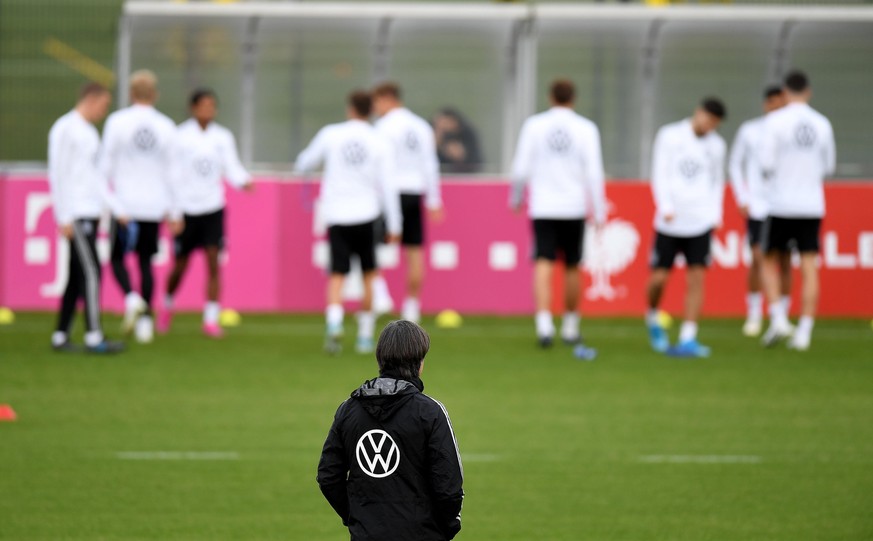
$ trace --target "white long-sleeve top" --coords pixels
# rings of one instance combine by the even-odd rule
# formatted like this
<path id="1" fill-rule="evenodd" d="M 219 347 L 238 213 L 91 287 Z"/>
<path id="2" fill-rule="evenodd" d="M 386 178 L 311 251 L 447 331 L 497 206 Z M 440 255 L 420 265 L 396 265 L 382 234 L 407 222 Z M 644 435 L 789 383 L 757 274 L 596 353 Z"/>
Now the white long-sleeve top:
<path id="1" fill-rule="evenodd" d="M 250 182 L 251 177 L 239 160 L 234 136 L 228 129 L 212 121 L 204 130 L 195 119 L 189 119 L 178 126 L 171 154 L 173 203 L 171 211 L 172 217 L 178 219 L 182 214 L 199 215 L 211 213 L 224 208 L 225 202 L 223 179 L 227 179 L 234 187 L 240 188 Z"/>
<path id="2" fill-rule="evenodd" d="M 835 173 L 836 151 L 833 130 L 829 120 L 805 103 L 792 103 L 767 115 L 761 147 L 761 162 L 766 178 L 766 189 L 770 215 L 787 218 L 810 218 L 821 217 L 825 215 L 824 178 Z"/>
<path id="3" fill-rule="evenodd" d="M 432 209 L 442 207 L 440 187 L 439 167 L 433 130 L 430 124 L 404 107 L 398 107 L 388 112 L 374 124 L 376 129 L 392 145 L 395 162 L 393 183 L 400 193 L 411 194 L 425 194 L 425 206 Z"/>
<path id="4" fill-rule="evenodd" d="M 122 210 L 117 199 L 110 193 L 106 179 L 97 167 L 100 144 L 99 134 L 96 128 L 75 109 L 56 120 L 49 133 L 48 156 L 48 173 L 55 217 L 57 225 L 68 225 L 78 219 L 98 219 L 108 206 L 114 214 Z"/>
<path id="5" fill-rule="evenodd" d="M 585 218 L 591 210 L 597 223 L 605 221 L 606 211 L 604 188 L 604 173 L 599 129 L 593 122 L 566 107 L 553 107 L 546 111 L 532 116 L 525 121 L 520 133 L 512 169 L 512 177 L 519 194 L 521 185 L 529 182 L 529 216 L 535 219 L 574 219 Z"/>
<path id="6" fill-rule="evenodd" d="M 377 219 L 384 209 L 388 232 L 398 235 L 402 229 L 402 219 L 398 192 L 392 181 L 394 160 L 390 144 L 367 122 L 360 120 L 350 120 L 326 126 L 319 131 L 307 147 L 300 153 L 294 168 L 301 173 L 309 173 L 324 165 L 320 196 L 320 209 L 327 225 L 352 225 L 364 223 Z"/>
<path id="7" fill-rule="evenodd" d="M 122 215 L 135 220 L 160 221 L 168 215 L 171 206 L 170 167 L 170 154 L 176 130 L 175 123 L 150 105 L 135 104 L 110 115 L 105 123 L 99 167 L 102 172 L 111 182 L 114 192 L 122 207 Z"/>
<path id="8" fill-rule="evenodd" d="M 729 169 L 731 186 L 735 201 L 738 206 L 747 208 L 749 218 L 756 220 L 763 220 L 767 217 L 768 213 L 763 173 L 760 162 L 759 155 L 764 128 L 765 117 L 761 116 L 744 122 L 740 127 L 734 139 L 729 158 Z"/>
<path id="9" fill-rule="evenodd" d="M 654 224 L 656 231 L 666 235 L 678 237 L 692 237 L 702 235 L 721 223 L 724 188 L 724 174 L 726 147 L 724 139 L 714 131 L 700 137 L 695 134 L 689 118 L 678 122 L 666 125 L 659 129 L 654 143 L 651 182 L 656 208 Z M 664 218 L 669 215 L 674 217 L 669 222 Z"/>

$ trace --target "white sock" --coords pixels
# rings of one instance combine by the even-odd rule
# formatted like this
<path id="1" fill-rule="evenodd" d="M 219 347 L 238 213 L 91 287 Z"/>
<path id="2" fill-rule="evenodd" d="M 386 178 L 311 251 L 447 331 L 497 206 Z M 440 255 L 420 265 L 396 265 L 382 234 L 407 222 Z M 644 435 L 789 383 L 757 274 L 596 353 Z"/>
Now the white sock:
<path id="1" fill-rule="evenodd" d="M 54 331 L 51 337 L 51 342 L 54 347 L 62 346 L 68 339 L 68 334 L 62 331 Z"/>
<path id="2" fill-rule="evenodd" d="M 128 311 L 135 308 L 144 302 L 142 298 L 139 293 L 133 291 L 125 296 L 125 306 Z"/>
<path id="3" fill-rule="evenodd" d="M 769 309 L 771 325 L 776 325 L 783 328 L 789 325 L 787 314 L 783 302 L 779 301 L 770 304 Z"/>
<path id="4" fill-rule="evenodd" d="M 649 308 L 646 313 L 646 322 L 651 325 L 656 325 L 659 323 L 658 318 L 659 310 L 655 308 Z"/>
<path id="5" fill-rule="evenodd" d="M 550 337 L 554 335 L 555 331 L 552 315 L 548 310 L 537 311 L 535 318 L 536 328 L 537 335 L 541 337 Z"/>
<path id="6" fill-rule="evenodd" d="M 763 313 L 762 302 L 762 294 L 758 292 L 747 294 L 747 319 L 754 321 L 761 321 Z"/>
<path id="7" fill-rule="evenodd" d="M 217 324 L 219 319 L 220 311 L 220 306 L 218 302 L 212 301 L 208 301 L 205 305 L 203 315 L 203 323 L 208 324 Z"/>
<path id="8" fill-rule="evenodd" d="M 574 312 L 567 312 L 563 315 L 562 328 L 562 337 L 567 338 L 575 338 L 579 336 L 579 328 L 580 318 L 578 313 Z"/>
<path id="9" fill-rule="evenodd" d="M 390 304 L 393 302 L 385 279 L 380 273 L 372 280 L 373 294 L 373 298 L 374 304 Z"/>
<path id="10" fill-rule="evenodd" d="M 684 321 L 682 324 L 680 329 L 679 342 L 682 343 L 690 341 L 695 340 L 697 336 L 698 326 L 697 322 L 689 321 Z"/>
<path id="11" fill-rule="evenodd" d="M 799 334 L 807 336 L 811 335 L 814 325 L 814 318 L 810 316 L 802 316 L 799 320 L 797 330 Z"/>
<path id="12" fill-rule="evenodd" d="M 163 303 L 164 307 L 168 310 L 172 310 L 174 306 L 174 300 L 173 296 L 168 294 L 164 297 L 164 301 Z"/>
<path id="13" fill-rule="evenodd" d="M 86 332 L 84 336 L 84 341 L 87 347 L 94 347 L 102 343 L 104 339 L 102 331 L 96 330 Z"/>
<path id="14" fill-rule="evenodd" d="M 329 304 L 326 309 L 325 313 L 326 317 L 326 324 L 330 327 L 336 327 L 342 325 L 344 317 L 344 307 L 340 304 Z"/>
<path id="15" fill-rule="evenodd" d="M 790 295 L 785 295 L 781 297 L 780 301 L 784 308 L 784 313 L 787 318 L 790 313 L 791 305 L 792 304 Z"/>
<path id="16" fill-rule="evenodd" d="M 404 301 L 402 311 L 402 317 L 403 319 L 417 323 L 420 319 L 420 303 L 417 298 L 407 297 Z"/>
<path id="17" fill-rule="evenodd" d="M 374 334 L 376 318 L 374 313 L 371 311 L 357 313 L 358 325 L 358 338 L 372 338 Z"/>

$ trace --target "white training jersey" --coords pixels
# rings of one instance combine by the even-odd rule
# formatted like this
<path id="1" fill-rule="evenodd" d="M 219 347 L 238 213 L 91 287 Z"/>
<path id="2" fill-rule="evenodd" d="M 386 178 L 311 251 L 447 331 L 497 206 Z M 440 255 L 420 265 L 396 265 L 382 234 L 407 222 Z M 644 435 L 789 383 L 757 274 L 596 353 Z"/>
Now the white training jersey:
<path id="1" fill-rule="evenodd" d="M 544 112 L 532 116 L 526 120 L 521 130 L 512 169 L 513 182 L 518 186 L 529 181 L 529 216 L 535 219 L 577 219 L 586 217 L 591 210 L 597 223 L 605 221 L 606 211 L 604 188 L 604 173 L 599 129 L 596 124 L 567 107 L 556 106 Z"/>
<path id="2" fill-rule="evenodd" d="M 96 128 L 74 109 L 57 120 L 49 131 L 48 157 L 48 173 L 55 217 L 57 225 L 68 225 L 78 219 L 90 219 L 99 218 L 107 206 L 115 213 L 121 210 L 118 201 L 109 191 L 106 179 L 97 166 L 100 144 L 99 134 Z"/>
<path id="3" fill-rule="evenodd" d="M 307 148 L 301 151 L 294 168 L 300 173 L 310 173 L 323 164 L 324 171 L 321 184 L 320 199 L 320 211 L 327 225 L 354 225 L 376 220 L 384 210 L 388 231 L 393 234 L 400 234 L 402 226 L 398 192 L 392 182 L 394 161 L 390 144 L 367 122 L 360 120 L 350 120 L 326 126 L 319 131 Z"/>
<path id="4" fill-rule="evenodd" d="M 425 120 L 403 107 L 398 107 L 388 112 L 374 124 L 376 129 L 392 145 L 395 162 L 393 184 L 401 194 L 425 194 L 425 204 L 430 209 L 442 207 L 440 188 L 439 166 L 433 129 Z"/>
<path id="5" fill-rule="evenodd" d="M 110 115 L 105 123 L 99 168 L 111 182 L 114 192 L 122 207 L 122 216 L 136 220 L 161 222 L 168 214 L 171 206 L 170 171 L 170 152 L 176 130 L 175 123 L 150 105 L 135 104 Z"/>
<path id="6" fill-rule="evenodd" d="M 654 224 L 657 232 L 673 237 L 694 237 L 704 234 L 721 223 L 724 188 L 724 173 L 726 146 L 724 139 L 713 131 L 701 137 L 694 132 L 690 119 L 662 126 L 657 133 L 654 145 L 651 180 L 656 209 Z M 672 221 L 665 220 L 667 215 L 673 215 Z"/>
<path id="7" fill-rule="evenodd" d="M 836 151 L 833 131 L 829 120 L 805 103 L 792 103 L 766 116 L 763 139 L 761 145 L 761 161 L 767 180 L 766 191 L 770 215 L 785 218 L 817 218 L 825 215 L 824 178 L 835 173 Z"/>
<path id="8" fill-rule="evenodd" d="M 251 177 L 240 162 L 237 152 L 235 138 L 229 130 L 213 121 L 204 130 L 193 117 L 179 125 L 177 131 L 171 154 L 172 180 L 174 199 L 171 213 L 175 219 L 181 217 L 182 213 L 190 215 L 202 215 L 217 211 L 225 207 L 225 197 L 223 179 L 227 179 L 233 186 L 239 188 L 247 184 Z"/>
<path id="9" fill-rule="evenodd" d="M 760 221 L 765 219 L 768 214 L 763 172 L 759 158 L 760 147 L 763 135 L 765 116 L 745 121 L 740 127 L 736 135 L 730 152 L 729 163 L 730 181 L 735 201 L 738 206 L 747 208 L 749 218 Z"/>

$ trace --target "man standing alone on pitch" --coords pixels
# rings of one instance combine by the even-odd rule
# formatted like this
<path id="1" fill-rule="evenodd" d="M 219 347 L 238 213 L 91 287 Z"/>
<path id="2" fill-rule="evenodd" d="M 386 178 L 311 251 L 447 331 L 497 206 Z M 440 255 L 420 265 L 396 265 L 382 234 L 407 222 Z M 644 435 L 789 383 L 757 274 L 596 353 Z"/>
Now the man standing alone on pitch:
<path id="1" fill-rule="evenodd" d="M 729 170 L 733 195 L 740 212 L 747 222 L 747 235 L 751 253 L 751 263 L 748 276 L 747 319 L 743 326 L 743 334 L 752 337 L 757 336 L 761 333 L 763 316 L 762 281 L 762 268 L 763 254 L 761 250 L 761 235 L 764 222 L 767 216 L 767 205 L 763 174 L 758 156 L 765 123 L 765 115 L 743 122 L 736 135 L 732 147 L 729 160 Z M 778 86 L 771 86 L 765 90 L 763 107 L 765 114 L 784 106 L 785 100 L 782 88 Z M 790 302 L 790 289 L 791 275 L 790 258 L 785 256 L 781 262 L 782 288 L 782 301 L 787 306 Z"/>
<path id="2" fill-rule="evenodd" d="M 87 351 L 95 353 L 114 353 L 123 350 L 123 344 L 107 341 L 102 332 L 100 308 L 100 285 L 101 271 L 96 249 L 96 238 L 99 219 L 107 205 L 122 222 L 126 221 L 119 203 L 109 191 L 106 179 L 96 167 L 100 143 L 99 135 L 94 125 L 105 117 L 111 101 L 111 95 L 105 87 L 92 82 L 84 87 L 75 108 L 56 121 L 49 132 L 48 159 L 48 172 L 55 218 L 60 233 L 69 243 L 69 265 L 68 280 L 62 300 L 56 329 L 51 338 L 52 346 L 59 351 L 73 350 L 69 335 L 79 298 L 84 300 L 86 330 L 84 339 Z"/>
<path id="3" fill-rule="evenodd" d="M 767 115 L 761 147 L 761 161 L 767 184 L 768 216 L 763 236 L 765 290 L 768 298 L 771 321 L 763 340 L 764 345 L 769 347 L 792 334 L 787 309 L 780 300 L 779 262 L 789 254 L 793 245 L 801 254 L 802 304 L 799 324 L 789 343 L 789 347 L 802 351 L 809 349 L 819 294 L 818 271 L 816 266 L 821 222 L 825 212 L 824 178 L 835 171 L 836 153 L 833 129 L 828 119 L 808 105 L 812 95 L 808 78 L 802 72 L 794 71 L 785 76 L 784 87 L 788 103 L 784 108 Z"/>
<path id="4" fill-rule="evenodd" d="M 373 110 L 380 118 L 375 125 L 376 129 L 393 146 L 394 165 L 393 169 L 395 177 L 393 183 L 400 194 L 400 204 L 403 220 L 402 245 L 406 253 L 407 269 L 407 290 L 402 309 L 402 318 L 414 322 L 420 321 L 420 297 L 425 268 L 423 247 L 424 241 L 424 221 L 421 208 L 426 207 L 432 220 L 439 220 L 442 216 L 442 204 L 439 181 L 439 167 L 433 131 L 428 123 L 403 106 L 400 87 L 391 82 L 378 85 L 373 92 Z"/>
<path id="5" fill-rule="evenodd" d="M 463 469 L 457 443 L 446 408 L 439 402 L 423 394 L 424 384 L 420 378 L 430 343 L 427 333 L 416 324 L 408 321 L 396 321 L 387 325 L 380 336 L 376 350 L 379 377 L 366 382 L 339 406 L 324 445 L 318 468 L 318 483 L 325 497 L 349 529 L 352 541 L 449 541 L 461 530 L 461 511 L 463 500 Z"/>
<path id="6" fill-rule="evenodd" d="M 239 160 L 233 133 L 213 120 L 217 115 L 217 98 L 211 90 L 201 89 L 194 92 L 190 99 L 192 117 L 179 125 L 171 157 L 171 180 L 175 197 L 171 211 L 171 228 L 175 236 L 175 262 L 169 278 L 163 311 L 160 316 L 159 327 L 160 332 L 168 332 L 174 307 L 174 296 L 187 269 L 190 255 L 195 249 L 203 248 L 206 256 L 208 278 L 202 330 L 207 337 L 220 338 L 223 334 L 219 321 L 220 276 L 219 255 L 224 246 L 224 210 L 226 202 L 223 182 L 225 178 L 235 187 L 249 191 L 253 189 L 252 179 Z"/>
<path id="7" fill-rule="evenodd" d="M 354 254 L 359 258 L 364 282 L 364 294 L 358 319 L 358 332 L 356 348 L 359 353 L 372 352 L 375 327 L 375 315 L 372 309 L 372 285 L 376 272 L 376 254 L 375 249 L 376 221 L 384 211 L 388 233 L 386 241 L 395 242 L 400 238 L 402 220 L 399 207 L 399 197 L 393 185 L 393 159 L 390 146 L 368 122 L 373 102 L 368 92 L 356 91 L 349 96 L 346 112 L 348 121 L 323 127 L 298 157 L 294 170 L 303 173 L 309 173 L 324 165 L 320 194 L 320 210 L 327 226 L 330 249 L 330 275 L 327 288 L 326 327 L 325 349 L 330 354 L 340 353 L 343 331 L 344 309 L 342 303 L 342 290 L 345 278 L 351 269 L 351 258 Z"/>
<path id="8" fill-rule="evenodd" d="M 516 210 L 520 208 L 525 183 L 529 182 L 529 215 L 532 220 L 535 243 L 534 295 L 536 306 L 535 324 L 537 336 L 541 347 L 550 347 L 554 341 L 555 330 L 551 309 L 552 272 L 559 250 L 563 256 L 566 270 L 564 300 L 565 311 L 561 329 L 561 338 L 571 345 L 581 341 L 579 326 L 580 270 L 586 217 L 591 216 L 596 225 L 604 224 L 606 217 L 606 208 L 600 134 L 595 123 L 572 111 L 576 92 L 570 80 L 557 80 L 552 84 L 550 92 L 552 108 L 527 119 L 521 130 L 512 169 L 513 184 L 511 206 Z"/>
<path id="9" fill-rule="evenodd" d="M 702 101 L 691 118 L 664 126 L 659 130 L 654 143 L 651 182 L 656 207 L 655 222 L 656 239 L 651 262 L 652 269 L 648 287 L 648 308 L 646 319 L 652 347 L 656 351 L 684 357 L 707 357 L 711 351 L 697 341 L 698 321 L 703 304 L 705 271 L 710 261 L 711 231 L 721 225 L 724 188 L 724 173 L 726 145 L 722 137 L 715 131 L 726 115 L 725 107 L 719 99 L 707 98 Z M 684 321 L 681 327 L 678 345 L 671 347 L 666 331 L 658 321 L 659 304 L 678 253 L 683 253 L 687 264 L 687 282 Z"/>
<path id="10" fill-rule="evenodd" d="M 100 164 L 101 170 L 111 181 L 123 213 L 130 221 L 125 225 L 114 216 L 110 227 L 112 243 L 111 260 L 115 278 L 125 294 L 124 332 L 129 333 L 133 331 L 138 342 L 147 343 L 153 338 L 152 302 L 154 283 L 151 259 L 158 249 L 159 225 L 169 214 L 172 197 L 170 183 L 170 151 L 176 128 L 172 120 L 155 109 L 154 104 L 158 97 L 156 76 L 150 71 L 142 70 L 131 74 L 130 91 L 132 105 L 109 116 L 105 125 Z M 136 250 L 140 273 L 140 294 L 133 289 L 124 256 L 130 250 Z"/>

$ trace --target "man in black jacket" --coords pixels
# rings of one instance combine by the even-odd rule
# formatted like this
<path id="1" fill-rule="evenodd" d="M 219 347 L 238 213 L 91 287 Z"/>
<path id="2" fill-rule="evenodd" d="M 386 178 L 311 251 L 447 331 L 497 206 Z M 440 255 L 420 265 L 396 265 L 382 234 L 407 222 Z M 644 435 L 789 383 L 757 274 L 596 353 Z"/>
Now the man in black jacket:
<path id="1" fill-rule="evenodd" d="M 419 376 L 430 344 L 429 336 L 420 326 L 408 321 L 395 321 L 385 327 L 375 348 L 380 376 L 366 382 L 339 406 L 324 446 L 318 468 L 318 483 L 325 497 L 349 529 L 352 541 L 447 541 L 453 539 L 462 527 L 460 514 L 463 498 L 463 472 L 459 450 L 446 409 L 441 403 L 423 394 L 424 385 Z"/>

